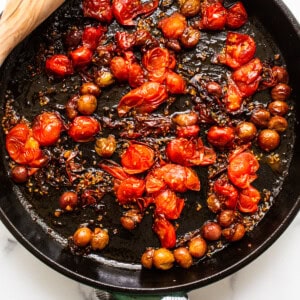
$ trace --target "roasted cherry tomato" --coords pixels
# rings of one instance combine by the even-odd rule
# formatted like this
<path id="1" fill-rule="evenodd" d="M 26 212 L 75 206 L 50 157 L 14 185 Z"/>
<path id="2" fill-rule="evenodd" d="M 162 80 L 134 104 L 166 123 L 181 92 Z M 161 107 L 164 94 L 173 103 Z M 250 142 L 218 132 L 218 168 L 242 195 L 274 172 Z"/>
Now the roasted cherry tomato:
<path id="1" fill-rule="evenodd" d="M 237 86 L 244 97 L 248 97 L 252 95 L 256 92 L 260 82 L 262 70 L 262 64 L 259 58 L 254 58 L 249 62 L 245 64 L 233 72 L 232 77 Z"/>
<path id="2" fill-rule="evenodd" d="M 225 64 L 230 67 L 234 69 L 238 68 L 250 61 L 253 58 L 256 51 L 256 46 L 255 42 L 252 37 L 248 35 L 235 32 L 228 32 L 227 34 L 226 43 L 225 47 L 222 52 L 218 57 L 220 63 Z"/>
<path id="3" fill-rule="evenodd" d="M 241 91 L 239 89 L 234 81 L 230 78 L 228 80 L 228 84 L 225 96 L 223 101 L 224 101 L 226 109 L 228 112 L 233 113 L 238 111 L 241 109 L 243 100 L 243 95 Z"/>
<path id="4" fill-rule="evenodd" d="M 238 210 L 244 213 L 253 213 L 257 211 L 258 209 L 258 204 L 261 198 L 260 192 L 255 188 L 253 186 L 249 185 L 246 189 L 243 189 L 240 193 L 238 203 Z"/>
<path id="5" fill-rule="evenodd" d="M 232 183 L 236 186 L 240 188 L 248 188 L 251 183 L 258 177 L 256 173 L 259 168 L 259 163 L 255 157 L 250 151 L 245 151 L 240 153 L 236 154 L 229 158 L 229 164 L 227 170 L 228 177 Z"/>
<path id="6" fill-rule="evenodd" d="M 156 168 L 147 174 L 146 179 L 146 191 L 151 194 L 152 193 L 158 192 L 168 187 L 172 190 L 176 192 L 185 192 L 188 190 L 200 191 L 200 181 L 195 171 L 190 168 L 175 164 L 167 164 L 163 166 Z"/>
<path id="7" fill-rule="evenodd" d="M 100 124 L 95 118 L 88 116 L 78 116 L 73 119 L 73 120 L 68 131 L 69 136 L 76 142 L 87 142 L 93 140 L 95 135 L 99 132 L 101 128 Z"/>
<path id="8" fill-rule="evenodd" d="M 242 2 L 238 2 L 233 5 L 227 10 L 227 15 L 226 26 L 231 29 L 236 29 L 244 25 L 246 22 L 248 18 L 248 16 L 245 8 Z"/>
<path id="9" fill-rule="evenodd" d="M 176 242 L 176 232 L 174 227 L 172 223 L 171 223 L 166 219 L 162 217 L 158 217 L 154 219 L 153 228 L 153 230 L 157 235 L 163 248 L 172 248 L 175 246 Z"/>
<path id="10" fill-rule="evenodd" d="M 221 148 L 228 147 L 232 146 L 232 143 L 235 137 L 234 130 L 232 127 L 226 126 L 223 127 L 215 125 L 215 126 L 210 127 L 207 134 L 207 138 L 209 143 L 216 147 Z"/>
<path id="11" fill-rule="evenodd" d="M 108 23 L 112 22 L 113 16 L 112 9 L 111 5 L 110 0 L 83 0 L 83 13 L 85 17 L 88 17 L 96 19 L 101 22 Z"/>
<path id="12" fill-rule="evenodd" d="M 57 76 L 62 77 L 73 74 L 73 69 L 72 62 L 66 55 L 60 54 L 56 54 L 46 59 L 46 63 L 45 65 L 46 71 Z"/>
<path id="13" fill-rule="evenodd" d="M 186 89 L 186 83 L 182 76 L 174 72 L 169 70 L 166 74 L 166 79 L 165 83 L 169 92 L 172 94 L 184 94 Z"/>
<path id="14" fill-rule="evenodd" d="M 120 117 L 124 116 L 127 113 L 133 108 L 139 113 L 149 113 L 153 111 L 168 98 L 168 94 L 165 86 L 162 85 L 156 82 L 146 82 L 137 88 L 132 90 L 124 96 L 121 99 L 118 105 L 118 113 Z"/>
<path id="15" fill-rule="evenodd" d="M 158 26 L 161 29 L 164 36 L 165 37 L 169 39 L 177 39 L 181 37 L 184 31 L 187 26 L 187 22 L 185 17 L 181 14 L 177 12 L 175 12 L 170 16 L 163 19 L 159 21 Z"/>
<path id="16" fill-rule="evenodd" d="M 6 149 L 10 157 L 18 164 L 27 165 L 31 167 L 40 167 L 45 165 L 48 160 L 41 150 L 38 141 L 32 136 L 32 132 L 28 125 L 24 123 L 19 123 L 12 128 L 8 133 L 6 137 Z"/>
<path id="17" fill-rule="evenodd" d="M 97 26 L 99 27 L 86 27 L 83 32 L 82 37 L 82 45 L 92 50 L 93 51 L 97 48 L 99 41 L 103 34 L 104 34 L 105 30 L 102 26 Z"/>
<path id="18" fill-rule="evenodd" d="M 130 33 L 126 32 L 116 32 L 115 36 L 115 40 L 118 47 L 124 51 L 130 50 L 135 45 L 136 41 L 135 34 Z"/>
<path id="19" fill-rule="evenodd" d="M 121 82 L 124 82 L 128 80 L 129 64 L 129 62 L 124 58 L 120 56 L 116 56 L 114 57 L 113 57 L 110 63 L 110 68 L 112 73 L 117 80 Z"/>
<path id="20" fill-rule="evenodd" d="M 224 7 L 220 2 L 210 4 L 206 3 L 202 4 L 201 13 L 202 11 L 202 18 L 200 22 L 200 29 L 211 30 L 222 30 L 225 26 L 227 18 L 227 11 Z"/>
<path id="21" fill-rule="evenodd" d="M 174 220 L 179 218 L 185 204 L 184 199 L 180 198 L 178 198 L 176 194 L 172 191 L 168 189 L 160 192 L 155 196 L 155 198 L 154 202 L 156 207 L 155 210 L 155 214 L 160 216 L 164 216 L 167 219 Z"/>
<path id="22" fill-rule="evenodd" d="M 201 138 L 196 139 L 176 138 L 168 143 L 166 149 L 166 153 L 168 157 L 172 162 L 177 163 L 184 166 L 192 166 L 196 165 L 200 166 L 204 166 L 212 164 L 216 161 L 216 154 L 213 149 L 204 146 Z"/>
<path id="23" fill-rule="evenodd" d="M 41 146 L 49 146 L 55 144 L 58 140 L 60 136 L 62 129 L 63 125 L 61 119 L 57 113 L 48 112 L 44 112 L 36 117 L 33 123 L 32 129 L 33 137 L 38 141 Z"/>
<path id="24" fill-rule="evenodd" d="M 221 202 L 225 204 L 226 208 L 231 209 L 235 209 L 237 204 L 239 194 L 237 189 L 230 183 L 229 182 L 227 178 L 221 177 L 214 182 L 213 189 L 216 194 L 221 201 Z"/>
<path id="25" fill-rule="evenodd" d="M 112 6 L 113 14 L 119 24 L 126 26 L 134 26 L 135 24 L 134 20 L 137 16 L 142 15 L 149 15 L 158 7 L 159 1 L 160 0 L 155 0 L 144 3 L 143 2 L 142 4 L 140 0 L 114 0 L 112 4 Z"/>
<path id="26" fill-rule="evenodd" d="M 84 67 L 91 63 L 93 55 L 93 51 L 89 48 L 85 46 L 82 46 L 70 52 L 70 54 L 73 64 L 74 67 L 78 67 L 79 68 Z"/>
<path id="27" fill-rule="evenodd" d="M 189 138 L 192 137 L 197 137 L 200 131 L 200 129 L 199 125 L 195 124 L 196 125 L 182 126 L 177 126 L 176 129 L 176 136 L 179 137 Z"/>
<path id="28" fill-rule="evenodd" d="M 155 154 L 153 149 L 146 145 L 137 143 L 130 143 L 129 147 L 125 150 L 121 156 L 121 165 L 122 165 L 125 172 L 129 174 L 134 174 L 141 173 L 149 169 L 154 163 L 154 158 Z"/>

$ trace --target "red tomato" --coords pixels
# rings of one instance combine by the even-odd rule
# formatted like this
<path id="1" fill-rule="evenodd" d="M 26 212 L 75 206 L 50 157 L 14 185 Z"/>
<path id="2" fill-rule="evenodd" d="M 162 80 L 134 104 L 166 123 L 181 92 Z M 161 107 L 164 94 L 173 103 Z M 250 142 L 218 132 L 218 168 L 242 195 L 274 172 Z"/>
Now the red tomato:
<path id="1" fill-rule="evenodd" d="M 256 158 L 251 152 L 245 151 L 233 156 L 229 158 L 229 164 L 227 170 L 229 180 L 236 186 L 240 188 L 248 188 L 249 186 L 257 177 L 256 173 L 259 168 L 259 164 Z"/>
<path id="2" fill-rule="evenodd" d="M 209 143 L 216 147 L 221 148 L 226 147 L 230 147 L 235 137 L 234 129 L 232 127 L 224 126 L 225 127 L 217 126 L 216 125 L 211 127 L 210 128 L 207 133 L 207 139 Z"/>
<path id="3" fill-rule="evenodd" d="M 226 94 L 224 98 L 225 106 L 227 111 L 232 113 L 236 112 L 241 109 L 243 99 L 243 95 L 235 83 L 230 77 L 228 80 L 228 84 Z"/>
<path id="4" fill-rule="evenodd" d="M 143 194 L 145 190 L 145 181 L 142 179 L 131 176 L 121 181 L 117 180 L 116 180 L 114 184 L 114 189 L 117 199 L 122 206 L 131 202 L 135 202 L 138 198 L 142 197 Z"/>
<path id="5" fill-rule="evenodd" d="M 155 214 L 160 216 L 164 216 L 167 219 L 174 220 L 179 218 L 185 204 L 184 199 L 178 198 L 176 194 L 172 191 L 168 189 L 157 193 L 159 194 L 155 196 Z"/>
<path id="6" fill-rule="evenodd" d="M 131 63 L 128 72 L 128 82 L 131 88 L 136 88 L 142 85 L 145 81 L 144 71 L 141 66 L 137 63 Z"/>
<path id="7" fill-rule="evenodd" d="M 134 143 L 130 143 L 129 147 L 125 150 L 121 156 L 121 165 L 122 165 L 125 172 L 129 174 L 136 174 L 141 173 L 149 169 L 154 164 L 154 160 L 155 154 L 153 149 L 146 145 L 142 144 Z"/>
<path id="8" fill-rule="evenodd" d="M 239 196 L 238 207 L 239 211 L 243 212 L 244 213 L 253 213 L 257 211 L 258 209 L 258 204 L 261 198 L 260 193 L 257 189 L 250 185 L 249 186 L 249 187 L 241 191 Z"/>
<path id="9" fill-rule="evenodd" d="M 165 86 L 155 82 L 144 82 L 141 86 L 137 88 L 132 90 L 124 96 L 121 99 L 119 103 L 117 108 L 119 116 L 122 117 L 132 109 L 134 108 L 139 113 L 149 113 L 153 111 L 168 98 L 168 94 Z"/>
<path id="10" fill-rule="evenodd" d="M 84 67 L 91 63 L 93 55 L 93 51 L 87 47 L 86 46 L 82 46 L 70 52 L 70 54 L 73 64 L 74 67 L 80 67 L 78 68 Z"/>
<path id="11" fill-rule="evenodd" d="M 129 64 L 129 62 L 124 59 L 125 58 L 118 56 L 114 56 L 116 57 L 113 57 L 110 63 L 110 68 L 114 76 L 118 81 L 123 82 L 128 80 Z"/>
<path id="12" fill-rule="evenodd" d="M 182 76 L 172 71 L 167 71 L 166 75 L 166 79 L 165 83 L 169 92 L 172 94 L 184 94 L 186 89 L 186 83 Z"/>
<path id="13" fill-rule="evenodd" d="M 181 14 L 177 12 L 175 12 L 170 16 L 165 18 L 159 21 L 158 26 L 161 29 L 164 36 L 165 37 L 169 39 L 176 39 L 180 38 L 184 31 L 187 26 L 187 22 L 185 17 Z"/>
<path id="14" fill-rule="evenodd" d="M 108 23 L 112 22 L 113 16 L 112 9 L 111 5 L 110 0 L 83 0 L 83 13 L 85 17 L 95 18 L 96 19 L 101 22 Z"/>
<path id="15" fill-rule="evenodd" d="M 135 44 L 135 34 L 133 34 L 125 32 L 117 32 L 115 35 L 115 39 L 116 43 L 120 49 L 126 51 L 132 48 Z"/>
<path id="16" fill-rule="evenodd" d="M 176 136 L 179 137 L 189 138 L 190 137 L 197 137 L 200 131 L 200 129 L 199 125 L 189 125 L 187 126 L 177 126 L 176 129 Z"/>
<path id="17" fill-rule="evenodd" d="M 231 184 L 229 183 L 227 179 L 220 177 L 222 178 L 220 178 L 214 182 L 213 189 L 214 191 L 217 195 L 220 200 L 225 204 L 228 209 L 235 209 L 237 204 L 239 194 L 237 189 Z"/>
<path id="18" fill-rule="evenodd" d="M 200 29 L 213 30 L 221 30 L 225 27 L 227 16 L 227 11 L 220 2 L 216 2 L 218 3 L 208 4 L 203 4 L 201 9 L 202 13 L 202 18 L 200 22 Z"/>
<path id="19" fill-rule="evenodd" d="M 95 118 L 88 116 L 78 116 L 73 119 L 73 120 L 70 126 L 68 133 L 71 138 L 76 142 L 87 142 L 93 140 L 95 135 L 99 132 L 101 128 L 100 124 Z"/>
<path id="20" fill-rule="evenodd" d="M 175 164 L 166 164 L 165 166 L 159 167 L 148 173 L 146 177 L 146 191 L 149 193 L 153 193 L 158 192 L 167 187 L 176 192 L 185 192 L 188 190 L 200 191 L 200 181 L 195 171 L 190 168 Z"/>
<path id="21" fill-rule="evenodd" d="M 43 155 L 43 153 L 40 148 L 39 142 L 32 137 L 32 132 L 26 123 L 21 123 L 14 126 L 8 133 L 6 137 L 6 149 L 11 159 L 18 163 L 18 164 L 27 165 L 31 167 L 40 167 L 44 165 L 48 161 L 47 157 Z"/>
<path id="22" fill-rule="evenodd" d="M 150 1 L 146 3 L 141 3 L 141 1 L 139 0 L 114 0 L 112 4 L 112 6 L 113 14 L 119 24 L 126 26 L 134 26 L 136 22 L 132 21 L 138 16 L 143 14 L 145 15 L 149 15 L 158 7 L 159 1 L 159 0 Z"/>
<path id="23" fill-rule="evenodd" d="M 62 77 L 73 74 L 73 68 L 71 60 L 65 55 L 61 54 L 56 54 L 46 59 L 46 63 L 45 65 L 46 71 L 57 76 Z"/>
<path id="24" fill-rule="evenodd" d="M 227 35 L 226 43 L 225 47 L 222 52 L 218 57 L 220 63 L 225 64 L 230 67 L 234 69 L 238 68 L 250 61 L 253 58 L 256 51 L 256 46 L 255 42 L 252 37 L 248 35 L 235 32 L 228 32 Z"/>
<path id="25" fill-rule="evenodd" d="M 174 226 L 166 219 L 162 217 L 158 217 L 154 219 L 153 228 L 153 230 L 157 235 L 160 241 L 161 245 L 161 247 L 166 248 L 171 248 L 175 247 L 176 243 L 176 232 Z"/>
<path id="26" fill-rule="evenodd" d="M 232 29 L 236 29 L 244 25 L 246 22 L 248 18 L 248 16 L 245 8 L 242 2 L 237 2 L 228 9 L 227 14 L 226 26 Z"/>
<path id="27" fill-rule="evenodd" d="M 232 77 L 237 86 L 244 97 L 248 97 L 254 94 L 256 91 L 259 85 L 261 79 L 261 75 L 263 68 L 262 64 L 259 58 L 254 58 L 249 62 L 233 72 Z"/>
<path id="28" fill-rule="evenodd" d="M 54 144 L 58 141 L 63 125 L 61 119 L 58 115 L 59 114 L 48 112 L 44 112 L 36 117 L 33 123 L 32 129 L 33 137 L 38 141 L 41 146 L 49 146 Z"/>
<path id="29" fill-rule="evenodd" d="M 103 34 L 104 34 L 105 30 L 102 26 L 97 26 L 99 27 L 86 27 L 83 32 L 82 39 L 82 45 L 92 50 L 93 51 L 97 48 L 99 41 Z"/>

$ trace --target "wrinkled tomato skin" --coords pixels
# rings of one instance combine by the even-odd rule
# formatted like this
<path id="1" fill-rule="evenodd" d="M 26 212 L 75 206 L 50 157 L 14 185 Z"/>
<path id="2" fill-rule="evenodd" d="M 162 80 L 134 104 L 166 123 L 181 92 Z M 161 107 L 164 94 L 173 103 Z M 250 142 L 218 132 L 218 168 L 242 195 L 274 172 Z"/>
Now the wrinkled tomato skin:
<path id="1" fill-rule="evenodd" d="M 111 23 L 113 16 L 110 0 L 84 0 L 83 3 L 83 12 L 85 17 L 88 17 L 93 18 L 101 22 L 107 23 Z"/>
<path id="2" fill-rule="evenodd" d="M 235 137 L 234 129 L 232 127 L 224 126 L 225 127 L 217 126 L 216 125 L 209 128 L 207 135 L 207 138 L 209 143 L 218 148 L 230 147 Z"/>
<path id="3" fill-rule="evenodd" d="M 191 125 L 187 126 L 177 126 L 176 129 L 176 136 L 180 138 L 181 137 L 187 138 L 192 137 L 197 137 L 200 131 L 200 129 L 199 125 Z"/>
<path id="4" fill-rule="evenodd" d="M 234 69 L 238 68 L 247 63 L 254 57 L 256 50 L 256 45 L 254 39 L 248 35 L 235 32 L 227 32 L 226 44 L 224 50 L 219 56 L 218 58 L 221 63 L 226 65 Z"/>
<path id="5" fill-rule="evenodd" d="M 185 17 L 181 14 L 177 12 L 175 12 L 170 16 L 163 19 L 159 21 L 158 26 L 161 29 L 164 36 L 165 37 L 169 39 L 176 39 L 180 38 L 184 31 L 187 26 L 187 22 Z"/>
<path id="6" fill-rule="evenodd" d="M 227 17 L 227 11 L 220 2 L 219 2 L 208 5 L 203 5 L 202 14 L 202 19 L 200 25 L 200 29 L 211 30 L 220 30 L 224 29 L 226 23 Z"/>
<path id="7" fill-rule="evenodd" d="M 27 165 L 31 167 L 38 167 L 43 166 L 47 162 L 47 158 L 43 154 L 41 150 L 38 142 L 32 137 L 32 133 L 30 129 L 27 125 L 23 123 L 19 123 L 12 128 L 8 133 L 6 137 L 6 149 L 11 159 L 17 163 L 23 165 Z"/>
<path id="8" fill-rule="evenodd" d="M 220 179 L 216 180 L 213 186 L 214 192 L 223 200 L 226 207 L 226 208 L 231 209 L 235 209 L 237 204 L 239 194 L 237 189 L 225 179 L 223 178 L 218 178 Z"/>
<path id="9" fill-rule="evenodd" d="M 251 183 L 257 178 L 256 172 L 259 168 L 259 164 L 257 160 L 253 154 L 249 152 L 245 151 L 236 155 L 229 159 L 229 164 L 227 170 L 228 177 L 231 182 L 236 186 L 243 189 L 249 187 Z"/>
<path id="10" fill-rule="evenodd" d="M 167 219 L 160 217 L 154 219 L 153 228 L 153 230 L 157 235 L 160 241 L 161 245 L 161 247 L 169 249 L 175 247 L 176 243 L 176 232 L 174 227 L 172 223 L 170 223 Z"/>
<path id="11" fill-rule="evenodd" d="M 122 117 L 132 109 L 134 108 L 139 113 L 150 113 L 153 111 L 168 98 L 168 94 L 165 86 L 155 82 L 144 82 L 141 86 L 134 89 L 121 98 L 117 108 L 119 117 Z"/>
<path id="12" fill-rule="evenodd" d="M 172 94 L 184 94 L 186 89 L 186 83 L 182 76 L 172 71 L 168 71 L 166 74 L 166 81 L 165 81 L 168 91 Z"/>
<path id="13" fill-rule="evenodd" d="M 93 140 L 95 135 L 99 132 L 101 128 L 100 124 L 95 118 L 88 116 L 78 116 L 73 119 L 73 120 L 68 131 L 68 135 L 76 142 L 87 142 Z"/>
<path id="14" fill-rule="evenodd" d="M 62 77 L 73 74 L 73 69 L 72 62 L 66 55 L 60 54 L 56 54 L 46 59 L 45 67 L 47 72 L 51 74 L 53 74 L 59 77 Z"/>
<path id="15" fill-rule="evenodd" d="M 126 51 L 132 48 L 135 44 L 135 36 L 136 35 L 125 32 L 117 32 L 115 35 L 115 39 L 118 46 L 121 50 Z"/>
<path id="16" fill-rule="evenodd" d="M 254 58 L 249 62 L 233 72 L 232 77 L 238 88 L 244 97 L 248 97 L 252 95 L 257 91 L 261 78 L 262 69 L 263 69 L 260 59 L 256 58 Z"/>
<path id="17" fill-rule="evenodd" d="M 128 78 L 128 82 L 131 88 L 136 88 L 142 85 L 145 81 L 145 79 L 144 72 L 141 66 L 137 63 L 132 63 L 129 68 Z"/>
<path id="18" fill-rule="evenodd" d="M 241 191 L 239 197 L 238 206 L 237 206 L 239 211 L 245 213 L 253 213 L 257 211 L 258 209 L 258 204 L 261 198 L 260 192 L 255 188 L 253 186 L 249 185 L 249 187 Z"/>
<path id="19" fill-rule="evenodd" d="M 167 190 L 162 191 L 155 196 L 155 198 L 154 202 L 156 207 L 155 210 L 155 214 L 158 215 L 163 216 L 167 219 L 172 220 L 178 219 L 179 218 L 182 211 L 185 203 L 183 199 L 177 197 L 177 195 L 172 191 L 167 189 Z"/>
<path id="20" fill-rule="evenodd" d="M 228 82 L 228 85 L 225 97 L 224 98 L 225 105 L 226 109 L 229 113 L 233 113 L 238 111 L 241 109 L 243 101 L 243 95 L 235 83 L 231 78 Z"/>
<path id="21" fill-rule="evenodd" d="M 118 81 L 123 82 L 128 80 L 128 76 L 129 68 L 128 63 L 123 57 L 117 56 L 113 58 L 110 63 L 110 68 L 114 76 Z"/>
<path id="22" fill-rule="evenodd" d="M 73 64 L 74 67 L 81 68 L 86 66 L 90 64 L 92 60 L 93 55 L 93 51 L 87 47 L 86 46 L 82 46 L 70 52 L 70 56 L 72 60 Z"/>
<path id="23" fill-rule="evenodd" d="M 121 205 L 124 205 L 134 201 L 142 196 L 145 190 L 145 183 L 143 179 L 136 178 L 136 177 L 131 176 L 121 181 L 120 182 L 116 181 L 114 188 L 117 199 Z"/>
<path id="24" fill-rule="evenodd" d="M 239 28 L 244 25 L 247 21 L 248 17 L 246 10 L 242 2 L 237 2 L 227 10 L 227 15 L 226 26 L 231 29 L 235 29 Z"/>
<path id="25" fill-rule="evenodd" d="M 86 27 L 83 32 L 82 37 L 82 45 L 92 50 L 93 51 L 97 48 L 100 38 L 101 38 L 105 31 L 103 27 L 100 26 L 96 27 Z"/>
<path id="26" fill-rule="evenodd" d="M 141 173 L 151 168 L 154 163 L 154 160 L 155 154 L 153 149 L 146 145 L 135 143 L 131 143 L 127 149 L 125 150 L 121 156 L 121 165 L 122 165 L 125 172 L 129 174 L 136 174 Z"/>
<path id="27" fill-rule="evenodd" d="M 44 112 L 36 117 L 33 123 L 32 129 L 33 137 L 38 141 L 41 146 L 48 146 L 52 145 L 56 143 L 60 137 L 63 125 L 60 117 L 55 113 L 48 112 Z"/>

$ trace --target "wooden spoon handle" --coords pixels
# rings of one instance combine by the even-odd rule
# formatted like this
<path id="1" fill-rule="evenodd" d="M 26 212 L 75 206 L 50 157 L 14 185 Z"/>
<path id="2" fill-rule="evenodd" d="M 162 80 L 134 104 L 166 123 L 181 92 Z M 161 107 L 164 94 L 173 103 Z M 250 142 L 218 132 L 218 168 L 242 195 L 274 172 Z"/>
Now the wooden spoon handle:
<path id="1" fill-rule="evenodd" d="M 0 39 L 1 43 L 0 52 L 0 66 L 14 47 L 18 44 L 42 22 L 64 2 L 64 0 L 8 0 L 0 20 Z"/>

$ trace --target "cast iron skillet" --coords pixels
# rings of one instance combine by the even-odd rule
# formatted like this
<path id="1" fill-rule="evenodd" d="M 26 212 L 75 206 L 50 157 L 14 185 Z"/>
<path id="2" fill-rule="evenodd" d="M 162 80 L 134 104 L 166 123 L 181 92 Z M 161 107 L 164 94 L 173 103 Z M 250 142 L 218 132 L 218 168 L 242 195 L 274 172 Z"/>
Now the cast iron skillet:
<path id="1" fill-rule="evenodd" d="M 300 173 L 300 157 L 299 122 L 293 122 L 294 118 L 299 118 L 299 104 L 295 101 L 295 107 L 291 117 L 291 125 L 289 131 L 285 134 L 280 152 L 287 161 L 287 166 L 284 173 L 280 175 L 282 184 L 271 208 L 257 226 L 249 235 L 239 242 L 228 246 L 221 251 L 214 254 L 212 258 L 203 260 L 188 270 L 177 268 L 164 272 L 140 269 L 137 264 L 128 263 L 144 246 L 141 242 L 134 250 L 135 241 L 128 241 L 128 236 L 123 235 L 100 260 L 92 256 L 75 256 L 65 250 L 64 243 L 60 237 L 61 232 L 57 233 L 50 222 L 49 215 L 48 203 L 40 204 L 42 199 L 29 199 L 25 191 L 10 180 L 4 141 L 4 135 L 1 131 L 1 151 L 0 174 L 1 178 L 0 193 L 0 215 L 3 222 L 18 240 L 32 253 L 52 268 L 76 280 L 100 289 L 116 292 L 136 294 L 165 294 L 181 291 L 188 291 L 216 281 L 238 270 L 253 260 L 271 245 L 284 231 L 298 212 L 300 205 L 300 187 L 298 180 Z M 300 26 L 280 0 L 251 1 L 243 1 L 249 14 L 251 23 L 258 37 L 264 37 L 259 47 L 262 55 L 280 52 L 290 74 L 290 84 L 293 88 L 292 101 L 299 97 L 300 89 L 296 82 L 300 76 Z M 33 88 L 19 78 L 27 74 L 22 68 L 26 61 L 31 58 L 42 32 L 56 20 L 53 15 L 15 49 L 1 68 L 1 90 L 0 99 L 2 109 L 4 104 L 4 95 L 7 88 L 11 89 L 21 99 L 24 94 L 29 95 Z M 260 184 L 268 186 L 272 184 L 275 192 L 276 179 L 278 175 L 263 167 L 260 176 L 265 179 Z M 68 10 L 75 11 L 69 1 L 54 14 L 61 16 Z M 27 108 L 21 104 L 24 114 L 36 114 L 34 104 Z M 189 226 L 196 228 L 201 222 L 194 220 Z M 136 232 L 137 237 L 143 231 L 143 227 Z M 150 226 L 151 222 L 146 220 L 144 226 Z M 73 231 L 74 224 L 65 230 Z M 146 236 L 145 240 L 154 238 L 150 236 Z"/>

